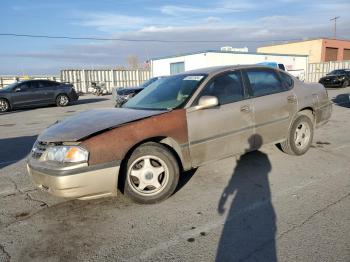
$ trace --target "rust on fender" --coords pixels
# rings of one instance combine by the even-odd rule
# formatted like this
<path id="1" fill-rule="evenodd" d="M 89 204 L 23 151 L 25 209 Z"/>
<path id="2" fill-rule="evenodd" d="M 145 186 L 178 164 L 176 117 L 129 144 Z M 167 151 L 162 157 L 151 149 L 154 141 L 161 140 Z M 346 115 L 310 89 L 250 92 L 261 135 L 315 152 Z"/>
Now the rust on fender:
<path id="1" fill-rule="evenodd" d="M 122 160 L 130 149 L 135 145 L 145 140 L 156 137 L 169 137 L 175 140 L 180 145 L 184 145 L 188 144 L 188 136 L 186 116 L 186 109 L 179 109 L 168 112 L 125 124 L 110 130 L 91 137 L 85 140 L 80 144 L 90 152 L 89 161 L 89 165 L 93 165 L 100 164 L 117 160 Z M 182 149 L 184 157 L 188 157 L 189 155 L 187 147 Z"/>

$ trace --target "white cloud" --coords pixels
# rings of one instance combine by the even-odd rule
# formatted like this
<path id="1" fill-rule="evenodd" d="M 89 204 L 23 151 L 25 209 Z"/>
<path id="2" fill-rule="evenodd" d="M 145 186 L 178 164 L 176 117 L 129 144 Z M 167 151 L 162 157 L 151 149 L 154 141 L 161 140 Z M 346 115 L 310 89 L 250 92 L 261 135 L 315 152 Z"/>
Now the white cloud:
<path id="1" fill-rule="evenodd" d="M 237 1 L 235 2 L 226 1 L 224 2 L 218 2 L 215 4 L 205 7 L 186 6 L 170 5 L 165 5 L 160 7 L 160 11 L 164 14 L 172 16 L 184 16 L 196 14 L 197 15 L 204 15 L 227 14 L 237 12 L 241 12 L 246 11 L 251 9 L 255 6 L 248 2 Z"/>
<path id="2" fill-rule="evenodd" d="M 100 31 L 109 32 L 113 32 L 129 30 L 134 30 L 139 28 L 150 22 L 148 19 L 141 17 L 124 15 L 112 13 L 107 13 L 97 12 L 95 13 L 81 13 L 77 15 L 78 21 L 74 23 L 82 26 L 94 27 Z"/>
<path id="3" fill-rule="evenodd" d="M 68 67 L 90 67 L 100 65 L 113 67 L 119 64 L 125 64 L 126 58 L 130 55 L 137 55 L 141 61 L 155 57 L 212 49 L 218 49 L 222 46 L 227 45 L 239 47 L 248 46 L 252 52 L 258 46 L 272 43 L 272 40 L 280 40 L 299 39 L 326 36 L 333 36 L 333 25 L 328 19 L 336 15 L 341 15 L 338 25 L 338 36 L 342 38 L 350 38 L 350 18 L 346 13 L 350 9 L 348 1 L 335 0 L 331 2 L 323 1 L 303 3 L 302 10 L 281 13 L 280 10 L 274 9 L 276 4 L 288 1 L 300 1 L 298 0 L 272 0 L 268 1 L 262 0 L 259 4 L 251 2 L 225 1 L 205 6 L 186 6 L 166 5 L 159 7 L 144 15 L 128 15 L 118 12 L 86 12 L 74 13 L 75 24 L 101 31 L 106 38 L 152 39 L 169 40 L 229 40 L 222 43 L 179 43 L 133 42 L 101 42 L 95 43 L 83 42 L 79 45 L 74 42 L 59 46 L 53 46 L 51 50 L 43 53 L 24 52 L 9 55 L 5 58 L 12 63 L 11 57 L 16 61 L 34 61 L 38 64 L 55 64 L 61 68 Z M 0 71 L 8 70 L 9 66 L 5 61 L 4 66 L 0 67 Z M 299 3 L 295 2 L 290 4 L 298 7 Z M 269 41 L 267 42 L 253 42 L 251 41 Z M 17 70 L 17 65 L 12 68 Z"/>

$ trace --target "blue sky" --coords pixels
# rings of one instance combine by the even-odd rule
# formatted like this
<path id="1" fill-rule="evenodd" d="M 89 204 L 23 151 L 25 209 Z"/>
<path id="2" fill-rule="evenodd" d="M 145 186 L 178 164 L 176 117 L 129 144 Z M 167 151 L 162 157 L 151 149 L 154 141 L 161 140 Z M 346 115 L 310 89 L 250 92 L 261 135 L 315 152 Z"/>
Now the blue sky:
<path id="1" fill-rule="evenodd" d="M 341 17 L 338 23 L 338 38 L 350 39 L 350 0 L 335 0 L 331 1 L 317 0 L 302 1 L 298 0 L 268 0 L 228 1 L 224 0 L 214 1 L 209 0 L 195 1 L 101 0 L 1 0 L 0 33 L 34 34 L 39 35 L 60 35 L 76 37 L 94 37 L 175 40 L 229 40 L 225 43 L 188 43 L 106 42 L 87 40 L 39 39 L 0 37 L 0 74 L 57 74 L 61 68 L 110 68 L 126 64 L 127 56 L 137 56 L 141 62 L 150 58 L 188 52 L 212 49 L 218 49 L 222 46 L 227 45 L 238 47 L 248 46 L 251 52 L 257 47 L 268 43 L 257 43 L 251 41 L 264 41 L 302 39 L 324 36 L 332 37 L 333 24 L 328 20 L 336 15 Z"/>

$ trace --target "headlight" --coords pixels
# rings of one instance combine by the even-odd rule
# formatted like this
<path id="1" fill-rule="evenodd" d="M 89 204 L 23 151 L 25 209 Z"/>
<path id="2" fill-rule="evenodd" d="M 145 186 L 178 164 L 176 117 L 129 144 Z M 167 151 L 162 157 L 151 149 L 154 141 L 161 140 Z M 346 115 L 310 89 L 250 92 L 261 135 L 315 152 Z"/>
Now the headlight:
<path id="1" fill-rule="evenodd" d="M 340 81 L 345 80 L 345 76 L 342 76 L 340 77 L 339 78 Z"/>
<path id="2" fill-rule="evenodd" d="M 89 153 L 88 152 L 88 151 L 80 147 L 76 146 L 52 146 L 54 147 L 49 147 L 46 152 L 46 157 L 45 159 L 47 160 L 65 163 L 72 163 L 87 162 Z"/>

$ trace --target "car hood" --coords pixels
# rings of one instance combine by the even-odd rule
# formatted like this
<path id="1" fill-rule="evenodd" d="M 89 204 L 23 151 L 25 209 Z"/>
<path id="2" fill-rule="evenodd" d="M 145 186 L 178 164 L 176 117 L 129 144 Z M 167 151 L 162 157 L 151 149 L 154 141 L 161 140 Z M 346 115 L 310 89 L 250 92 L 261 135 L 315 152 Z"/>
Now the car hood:
<path id="1" fill-rule="evenodd" d="M 117 89 L 117 94 L 120 95 L 126 95 L 137 92 L 142 90 L 144 88 L 138 87 L 133 87 L 129 88 L 121 88 Z"/>
<path id="2" fill-rule="evenodd" d="M 69 117 L 51 126 L 42 133 L 38 138 L 39 141 L 50 142 L 75 142 L 83 139 L 97 133 L 120 126 L 121 125 L 131 122 L 149 117 L 167 112 L 166 110 L 141 110 L 122 108 L 108 108 L 106 109 L 95 109 L 83 112 L 71 117 Z"/>
<path id="3" fill-rule="evenodd" d="M 327 75 L 323 77 L 322 78 L 322 79 L 329 78 L 340 78 L 346 76 L 344 75 Z"/>

